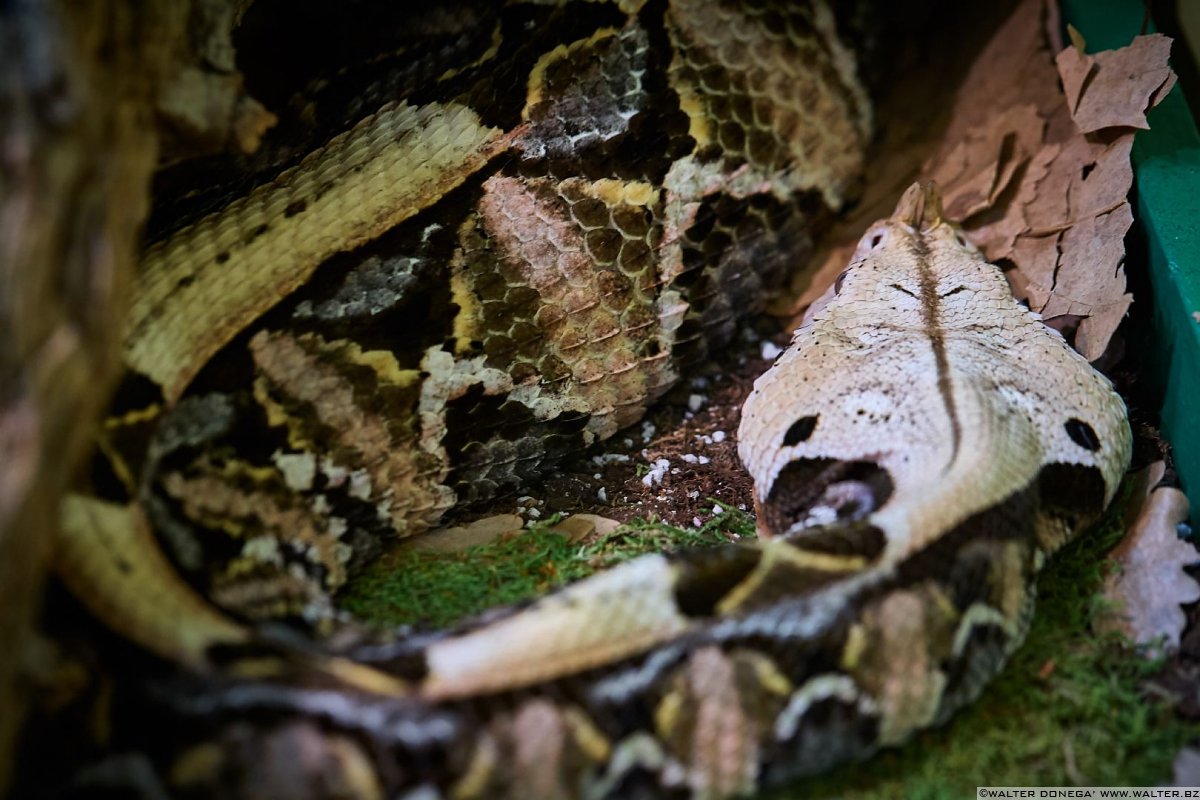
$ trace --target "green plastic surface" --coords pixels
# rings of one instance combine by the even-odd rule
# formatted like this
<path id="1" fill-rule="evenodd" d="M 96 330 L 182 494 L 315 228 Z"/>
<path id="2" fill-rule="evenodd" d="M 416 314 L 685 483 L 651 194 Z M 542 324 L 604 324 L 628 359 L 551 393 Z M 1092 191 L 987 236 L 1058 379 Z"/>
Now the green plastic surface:
<path id="1" fill-rule="evenodd" d="M 1145 374 L 1161 402 L 1161 430 L 1173 446 L 1176 466 L 1191 503 L 1193 529 L 1200 529 L 1200 361 L 1200 134 L 1179 86 L 1147 116 L 1151 129 L 1137 133 L 1132 153 L 1137 191 L 1136 216 L 1145 233 L 1154 311 L 1144 347 Z M 1145 10 L 1141 0 L 1061 0 L 1063 15 L 1085 38 L 1088 52 L 1125 46 L 1142 30 Z M 1172 52 L 1183 55 L 1183 45 L 1178 43 Z"/>

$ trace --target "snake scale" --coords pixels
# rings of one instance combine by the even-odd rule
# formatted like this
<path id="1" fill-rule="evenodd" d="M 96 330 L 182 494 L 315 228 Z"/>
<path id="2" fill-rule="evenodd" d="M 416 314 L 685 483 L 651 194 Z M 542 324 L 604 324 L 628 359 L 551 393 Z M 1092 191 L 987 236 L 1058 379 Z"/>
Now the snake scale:
<path id="1" fill-rule="evenodd" d="M 181 732 L 176 741 L 144 741 L 173 797 L 539 798 L 742 797 L 897 744 L 971 700 L 1021 640 L 1032 611 L 1035 575 L 1046 558 L 1107 506 L 1130 457 L 1125 405 L 1106 380 L 1013 298 L 1004 279 L 942 215 L 936 188 L 913 186 L 890 218 L 869 229 L 833 291 L 745 402 L 738 450 L 755 483 L 758 543 L 640 558 L 522 606 L 497 610 L 450 630 L 339 645 L 299 641 L 254 624 L 277 616 L 322 621 L 339 586 L 388 539 L 421 533 L 451 508 L 512 492 L 575 451 L 633 422 L 805 258 L 821 218 L 843 206 L 860 180 L 872 116 L 842 20 L 825 3 L 623 2 L 483 5 L 454 20 L 432 8 L 413 16 L 410 44 L 382 84 L 392 97 L 300 160 L 278 159 L 254 187 L 225 203 L 199 204 L 147 249 L 125 344 L 133 383 L 99 437 L 111 499 L 68 498 L 58 572 L 101 621 L 176 668 L 146 688 L 148 718 Z M 328 126 L 319 91 L 305 118 Z M 519 102 L 496 100 L 512 84 L 525 88 Z"/>

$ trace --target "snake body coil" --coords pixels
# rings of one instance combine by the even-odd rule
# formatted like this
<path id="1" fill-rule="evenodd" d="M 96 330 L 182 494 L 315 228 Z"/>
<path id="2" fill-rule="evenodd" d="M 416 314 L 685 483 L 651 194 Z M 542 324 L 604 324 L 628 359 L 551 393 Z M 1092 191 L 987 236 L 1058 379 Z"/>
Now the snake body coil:
<path id="1" fill-rule="evenodd" d="M 514 798 L 738 797 L 868 755 L 948 716 L 976 693 L 1023 637 L 1040 563 L 1109 503 L 1130 453 L 1124 406 L 1107 381 L 1013 300 L 1002 277 L 943 219 L 935 190 L 914 186 L 891 217 L 868 232 L 832 297 L 750 395 L 739 433 L 739 451 L 755 482 L 761 543 L 639 559 L 518 608 L 498 611 L 451 631 L 332 651 L 272 641 L 202 602 L 162 563 L 145 559 L 151 527 L 204 595 L 243 618 L 328 615 L 331 595 L 386 539 L 420 533 L 456 504 L 478 502 L 525 484 L 560 458 L 633 422 L 807 254 L 816 221 L 842 204 L 859 180 L 871 111 L 833 12 L 823 3 L 569 3 L 566 11 L 521 3 L 479 9 L 470 29 L 450 32 L 477 49 L 448 69 L 435 48 L 411 54 L 397 74 L 401 95 L 220 210 L 202 214 L 149 248 L 127 337 L 127 363 L 158 386 L 163 401 L 110 419 L 102 443 L 132 500 L 127 507 L 73 497 L 66 511 L 63 578 L 105 622 L 142 646 L 181 665 L 180 674 L 149 689 L 152 706 L 188 731 L 189 743 L 159 747 L 167 783 L 182 796 L 253 796 L 263 786 L 299 797 Z M 414 27 L 438 28 L 434 12 Z"/>

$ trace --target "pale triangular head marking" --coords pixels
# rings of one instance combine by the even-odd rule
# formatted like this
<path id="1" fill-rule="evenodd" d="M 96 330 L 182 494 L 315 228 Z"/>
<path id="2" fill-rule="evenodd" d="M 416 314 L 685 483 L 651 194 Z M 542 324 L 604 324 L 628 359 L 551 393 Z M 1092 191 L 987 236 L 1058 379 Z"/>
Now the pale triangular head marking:
<path id="1" fill-rule="evenodd" d="M 902 196 L 893 215 L 868 228 L 827 303 L 798 329 L 789 348 L 757 382 L 745 405 L 739 432 L 739 453 L 755 482 L 759 529 L 766 535 L 828 534 L 830 525 L 873 531 L 876 554 L 903 555 L 982 513 L 1018 498 L 1055 522 L 1039 523 L 1038 539 L 1048 549 L 1102 509 L 1111 498 L 1130 455 L 1130 436 L 1124 404 L 1108 382 L 1037 316 L 1016 302 L 1000 269 L 987 262 L 956 225 L 945 219 L 937 186 L 914 184 Z"/>

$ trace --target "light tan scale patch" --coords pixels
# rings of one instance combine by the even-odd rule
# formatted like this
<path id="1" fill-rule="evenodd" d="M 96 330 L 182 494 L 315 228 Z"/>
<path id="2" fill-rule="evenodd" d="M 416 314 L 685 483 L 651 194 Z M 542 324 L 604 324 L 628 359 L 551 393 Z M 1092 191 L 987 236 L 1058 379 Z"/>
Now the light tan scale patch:
<path id="1" fill-rule="evenodd" d="M 624 181 L 613 179 L 601 179 L 594 182 L 580 180 L 573 182 L 585 191 L 611 207 L 623 205 L 649 207 L 655 205 L 659 200 L 659 190 L 651 184 L 643 181 Z"/>
<path id="2" fill-rule="evenodd" d="M 286 796 L 288 792 L 278 790 L 280 786 L 318 786 L 328 790 L 328 795 L 351 800 L 382 800 L 387 797 L 379 774 L 374 767 L 372 757 L 362 744 L 351 737 L 320 729 L 313 721 L 293 720 L 260 729 L 249 743 L 246 736 L 228 728 L 222 729 L 203 743 L 189 747 L 173 759 L 166 774 L 169 789 L 159 792 L 164 796 L 219 797 L 228 795 L 229 776 L 243 771 L 248 763 L 253 763 L 259 784 L 274 787 L 271 796 Z M 248 796 L 266 796 L 251 789 Z"/>
<path id="3" fill-rule="evenodd" d="M 435 642 L 425 651 L 429 674 L 421 688 L 421 695 L 432 702 L 521 688 L 612 663 L 647 650 L 688 630 L 693 623 L 678 610 L 674 595 L 675 568 L 664 558 L 655 554 L 624 564 L 537 601 L 531 606 L 481 629 Z"/>
<path id="4" fill-rule="evenodd" d="M 576 707 L 570 706 L 563 709 L 563 717 L 573 739 L 579 749 L 588 759 L 597 764 L 602 764 L 608 761 L 613 751 L 612 743 L 586 714 Z"/>
<path id="5" fill-rule="evenodd" d="M 238 462 L 218 462 L 204 457 L 189 465 L 187 474 L 172 471 L 161 478 L 163 491 L 180 505 L 185 516 L 200 525 L 220 531 L 241 542 L 241 550 L 211 580 L 208 593 L 220 607 L 257 619 L 300 613 L 327 613 L 327 597 L 344 584 L 351 550 L 339 540 L 346 529 L 345 520 L 318 512 L 312 503 L 285 489 L 283 476 L 275 469 Z M 319 583 L 292 561 L 303 557 L 322 576 Z"/>
<path id="6" fill-rule="evenodd" d="M 187 749 L 172 762 L 167 775 L 168 781 L 173 787 L 183 788 L 200 783 L 218 774 L 224 765 L 224 755 L 220 743 L 207 741 Z"/>
<path id="7" fill-rule="evenodd" d="M 753 790 L 761 756 L 759 745 L 763 732 L 769 729 L 787 694 L 775 690 L 783 687 L 773 677 L 769 666 L 764 667 L 762 656 L 750 653 L 725 654 L 717 647 L 705 647 L 694 652 L 686 663 L 669 681 L 668 690 L 655 712 L 656 731 L 669 750 L 684 766 L 686 784 L 697 797 L 723 797 L 743 794 Z M 762 683 L 763 676 L 771 678 L 769 683 Z"/>
<path id="8" fill-rule="evenodd" d="M 570 744 L 562 714 L 556 706 L 547 700 L 533 700 L 524 704 L 518 711 L 512 721 L 510 734 L 514 752 L 512 767 L 513 781 L 511 796 L 533 800 L 566 800 L 572 796 L 565 772 L 565 751 Z"/>
<path id="9" fill-rule="evenodd" d="M 308 561 L 326 571 L 325 584 L 330 591 L 336 590 L 346 581 L 345 564 L 349 557 L 348 549 L 339 546 L 338 539 L 346 526 L 342 520 L 314 513 L 312 509 L 304 506 L 283 507 L 279 501 L 291 496 L 277 493 L 240 490 L 227 476 L 217 473 L 190 478 L 174 472 L 165 475 L 162 484 L 168 495 L 181 504 L 187 517 L 207 526 L 219 529 L 243 542 L 241 557 L 247 570 L 254 564 L 283 568 L 283 562 L 279 547 L 281 543 L 291 544 L 305 554 Z M 230 570 L 234 575 L 240 570 L 235 566 Z"/>
<path id="10" fill-rule="evenodd" d="M 1068 522 L 1059 516 L 1044 514 L 1039 514 L 1036 519 L 1035 528 L 1037 540 L 1042 553 L 1047 555 L 1055 552 L 1071 539 L 1075 532 Z"/>
<path id="11" fill-rule="evenodd" d="M 191 465 L 188 475 L 178 472 L 169 472 L 161 480 L 166 493 L 180 503 L 187 517 L 207 526 L 220 530 L 234 538 L 247 540 L 268 530 L 286 540 L 312 547 L 321 554 L 313 561 L 331 567 L 334 560 L 328 546 L 321 544 L 331 537 L 328 530 L 330 518 L 317 515 L 303 506 L 283 507 L 276 501 L 283 487 L 276 473 L 269 468 L 257 468 L 269 474 L 269 480 L 259 482 L 250 471 L 253 467 L 243 470 L 231 469 L 229 465 L 215 465 L 205 458 Z"/>
<path id="12" fill-rule="evenodd" d="M 595 185 L 572 178 L 557 187 L 546 181 L 529 182 L 499 174 L 487 179 L 479 207 L 484 228 L 495 242 L 510 280 L 536 289 L 542 303 L 535 321 L 546 333 L 546 351 L 559 357 L 571 371 L 563 393 L 580 398 L 591 413 L 588 430 L 597 438 L 604 438 L 641 417 L 648 403 L 657 398 L 673 381 L 669 363 L 669 349 L 660 344 L 647 350 L 647 343 L 658 341 L 653 257 L 645 238 L 651 231 L 648 221 L 627 239 L 618 228 L 624 208 L 645 217 L 645 203 L 622 203 L 605 208 L 596 205 L 618 195 L 652 203 L 654 199 L 646 188 L 635 183 L 621 190 L 612 180 Z M 581 207 L 586 201 L 593 201 L 585 218 Z M 638 247 L 640 256 L 625 256 Z"/>
<path id="13" fill-rule="evenodd" d="M 302 615 L 314 618 L 328 617 L 332 612 L 328 595 L 313 579 L 299 571 L 280 571 L 272 566 L 264 566 L 260 558 L 240 556 L 231 560 L 223 572 L 213 576 L 207 594 L 216 605 L 252 620 L 267 620 Z"/>
<path id="14" fill-rule="evenodd" d="M 312 333 L 295 336 L 286 333 L 262 331 L 251 338 L 250 349 L 261 377 L 267 382 L 277 407 L 282 406 L 291 439 L 304 438 L 303 444 L 346 468 L 363 470 L 370 480 L 369 499 L 380 505 L 397 533 L 408 536 L 432 526 L 449 505 L 445 488 L 439 485 L 446 467 L 413 447 L 419 432 L 411 430 L 412 408 L 394 409 L 388 414 L 368 409 L 359 399 L 343 365 L 352 363 L 371 368 L 380 387 L 390 386 L 404 395 L 411 394 L 410 403 L 417 402 L 417 388 L 410 372 L 399 369 L 387 354 L 364 354 L 358 346 L 348 342 L 329 343 Z M 324 440 L 319 444 L 308 440 L 315 435 L 308 422 L 286 408 L 294 405 L 311 414 Z M 298 426 L 305 432 L 303 438 L 291 432 Z"/>
<path id="15" fill-rule="evenodd" d="M 299 165 L 217 213 L 204 218 L 148 251 L 134 292 L 125 341 L 126 363 L 162 385 L 169 404 L 174 402 L 210 357 L 257 317 L 305 282 L 326 257 L 364 244 L 423 209 L 485 165 L 508 142 L 498 129 L 483 126 L 474 112 L 462 105 L 433 103 L 419 108 L 402 103 L 387 107 L 329 143 Z"/>
<path id="16" fill-rule="evenodd" d="M 939 709 L 947 678 L 938 666 L 952 650 L 953 635 L 957 625 L 957 615 L 948 616 L 927 591 L 902 590 L 890 593 L 863 613 L 862 621 L 867 635 L 867 644 L 853 673 L 857 683 L 865 688 L 879 706 L 879 741 L 885 745 L 899 744 L 913 731 L 931 724 Z"/>
<path id="17" fill-rule="evenodd" d="M 858 623 L 851 626 L 848 632 L 840 659 L 840 664 L 843 669 L 849 672 L 855 671 L 868 647 L 868 639 L 866 630 L 862 624 Z"/>
<path id="18" fill-rule="evenodd" d="M 993 584 L 993 598 L 991 605 L 1000 611 L 1003 616 L 1014 624 L 1022 618 L 1028 606 L 1032 592 L 1030 585 L 1033 570 L 1030 565 L 1029 544 L 1022 542 L 1007 542 L 1002 549 L 997 560 L 991 571 Z"/>
<path id="19" fill-rule="evenodd" d="M 578 796 L 586 776 L 590 776 L 608 760 L 612 748 L 579 708 L 553 702 L 543 698 L 533 698 L 520 703 L 511 711 L 504 711 L 491 716 L 473 742 L 470 754 L 449 794 L 454 800 L 483 800 L 494 797 L 508 797 L 532 800 L 569 800 Z"/>

